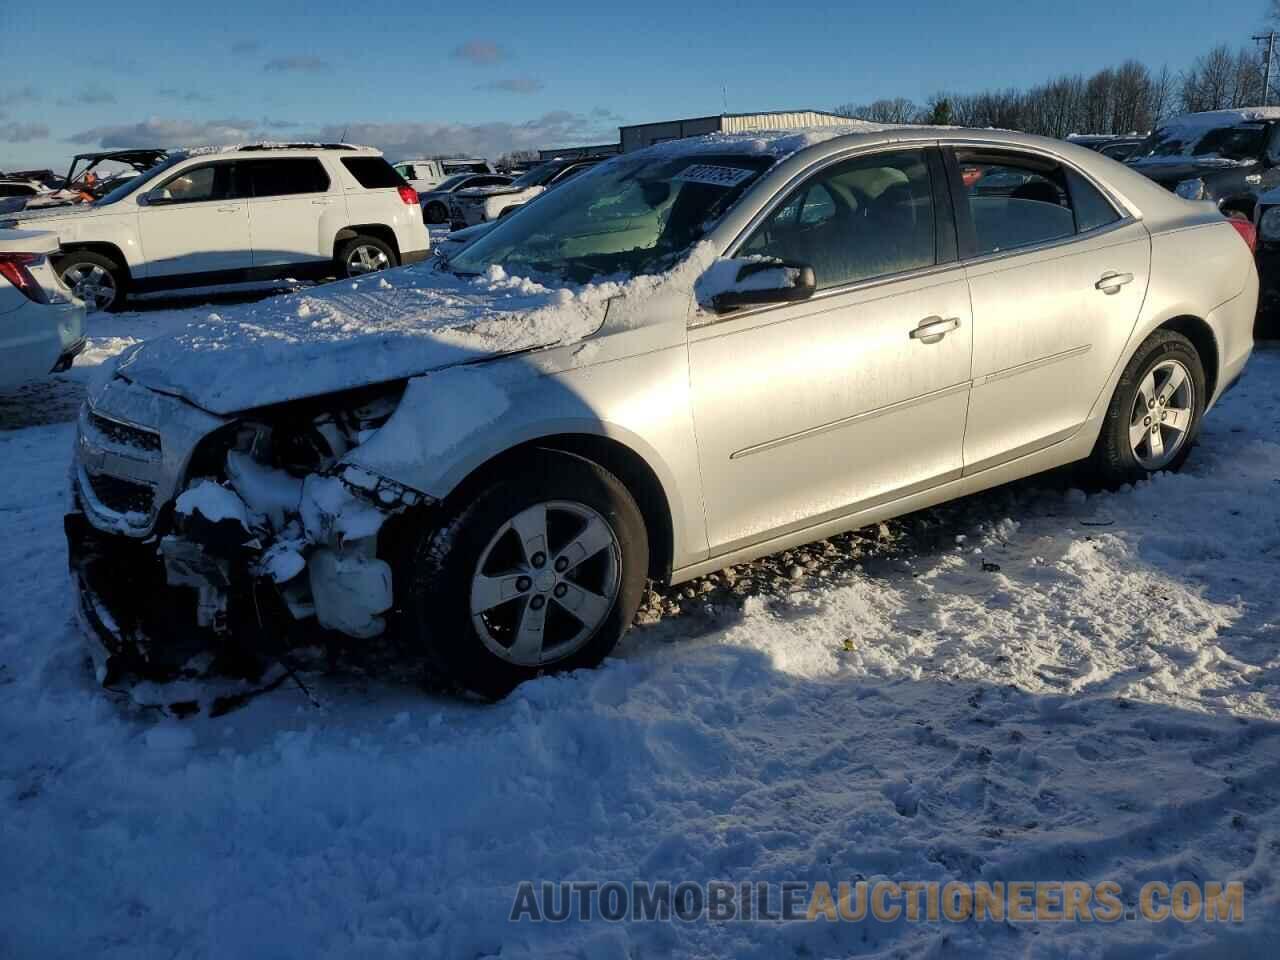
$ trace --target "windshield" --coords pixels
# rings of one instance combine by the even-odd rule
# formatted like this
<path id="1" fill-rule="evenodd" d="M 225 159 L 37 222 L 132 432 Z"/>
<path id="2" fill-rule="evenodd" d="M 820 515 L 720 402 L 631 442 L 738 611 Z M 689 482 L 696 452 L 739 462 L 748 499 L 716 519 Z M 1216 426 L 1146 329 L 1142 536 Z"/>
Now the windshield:
<path id="1" fill-rule="evenodd" d="M 1266 124 L 1250 123 L 1209 128 L 1181 125 L 1176 122 L 1156 130 L 1133 154 L 1133 158 L 1152 157 L 1180 157 L 1215 158 L 1240 161 L 1255 160 L 1265 151 L 1267 128 Z"/>
<path id="2" fill-rule="evenodd" d="M 498 223 L 491 231 L 456 254 L 447 264 L 456 273 L 478 274 L 495 265 L 510 274 L 584 282 L 619 273 L 633 275 L 667 268 L 704 235 L 773 162 L 769 157 L 737 156 L 683 155 L 614 160 L 567 182 Z"/>
<path id="3" fill-rule="evenodd" d="M 563 165 L 556 161 L 549 161 L 524 172 L 512 182 L 511 186 L 523 188 L 546 185 L 561 169 Z"/>
<path id="4" fill-rule="evenodd" d="M 163 161 L 153 166 L 137 176 L 131 178 L 93 203 L 93 207 L 101 207 L 115 203 L 134 192 L 153 179 L 155 175 L 186 159 L 185 155 L 178 154 L 170 156 Z"/>

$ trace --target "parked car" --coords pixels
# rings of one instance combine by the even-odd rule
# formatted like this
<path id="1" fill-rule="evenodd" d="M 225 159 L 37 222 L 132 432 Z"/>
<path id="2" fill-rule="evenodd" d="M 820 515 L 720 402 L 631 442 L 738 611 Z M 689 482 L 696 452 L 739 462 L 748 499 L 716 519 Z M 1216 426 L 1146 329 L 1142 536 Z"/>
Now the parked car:
<path id="1" fill-rule="evenodd" d="M 119 310 L 130 293 L 299 277 L 353 276 L 426 258 L 430 247 L 416 195 L 376 150 L 360 146 L 300 145 L 253 145 L 169 153 L 160 163 L 94 203 L 45 211 L 25 210 L 0 222 L 0 226 L 23 226 L 56 231 L 63 246 L 55 265 L 61 276 L 91 310 Z"/>
<path id="2" fill-rule="evenodd" d="M 1259 237 L 1258 265 L 1262 286 L 1261 302 L 1268 312 L 1280 303 L 1280 259 L 1276 255 L 1275 217 L 1263 228 L 1262 216 L 1272 204 L 1280 184 L 1280 108 L 1268 107 L 1186 114 L 1160 126 L 1126 161 L 1134 169 L 1187 199 L 1210 201 L 1226 214 L 1257 225 Z M 1264 315 L 1259 323 L 1270 323 Z"/>
<path id="3" fill-rule="evenodd" d="M 1120 137 L 1108 143 L 1103 144 L 1095 148 L 1100 154 L 1114 160 L 1123 161 L 1131 157 L 1135 152 L 1145 141 L 1146 137 Z"/>
<path id="4" fill-rule="evenodd" d="M 50 232 L 0 230 L 0 389 L 6 389 L 23 382 L 67 369 L 85 345 L 83 326 L 84 306 L 75 301 L 50 264 L 50 258 L 58 252 L 58 237 Z"/>
<path id="5" fill-rule="evenodd" d="M 427 192 L 418 194 L 423 213 L 424 222 L 431 224 L 445 223 L 449 220 L 448 203 L 451 194 L 462 189 L 504 186 L 510 184 L 513 178 L 504 175 L 488 174 L 459 173 L 451 175 Z"/>
<path id="6" fill-rule="evenodd" d="M 401 161 L 395 164 L 395 170 L 404 178 L 407 183 L 420 193 L 427 192 L 437 188 L 444 180 L 455 175 L 464 173 L 487 174 L 492 175 L 497 173 L 489 162 L 481 159 L 453 158 L 449 159 L 414 159 Z"/>
<path id="7" fill-rule="evenodd" d="M 1072 134 L 1066 140 L 1074 145 L 1085 147 L 1100 153 L 1113 159 L 1123 160 L 1138 146 L 1146 140 L 1146 136 L 1105 134 L 1095 135 L 1082 135 Z"/>
<path id="8" fill-rule="evenodd" d="M 540 194 L 590 169 L 601 162 L 601 157 L 554 159 L 537 166 L 504 186 L 470 188 L 453 192 L 449 202 L 449 217 L 452 228 L 456 230 L 497 219 L 510 213 Z"/>
<path id="9" fill-rule="evenodd" d="M 395 273 L 381 289 L 337 285 L 304 295 L 340 321 L 317 330 L 298 307 L 303 294 L 280 299 L 266 339 L 261 304 L 240 323 L 230 311 L 216 329 L 138 344 L 91 393 L 79 419 L 68 549 L 85 619 L 100 639 L 103 674 L 184 662 L 194 643 L 252 646 L 260 636 L 283 637 L 311 622 L 359 638 L 394 630 L 458 686 L 495 698 L 542 672 L 593 666 L 610 652 L 633 619 L 648 579 L 673 583 L 1082 459 L 1110 486 L 1181 466 L 1208 411 L 1240 375 L 1249 356 L 1258 288 L 1252 257 L 1236 228 L 1209 205 L 1189 203 L 1093 152 L 1048 139 L 991 130 L 821 128 L 803 136 L 756 133 L 669 141 L 613 159 L 490 226 L 450 258 Z M 960 180 L 963 168 L 1019 175 L 1008 195 L 981 195 Z"/>

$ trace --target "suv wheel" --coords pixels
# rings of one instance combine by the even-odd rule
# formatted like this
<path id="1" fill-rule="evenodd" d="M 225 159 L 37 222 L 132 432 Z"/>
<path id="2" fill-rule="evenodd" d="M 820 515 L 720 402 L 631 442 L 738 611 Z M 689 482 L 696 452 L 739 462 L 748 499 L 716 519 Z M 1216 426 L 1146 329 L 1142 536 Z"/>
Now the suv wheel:
<path id="1" fill-rule="evenodd" d="M 353 278 L 397 266 L 397 259 L 393 249 L 385 242 L 375 237 L 360 235 L 345 242 L 339 250 L 338 261 L 344 277 Z"/>
<path id="2" fill-rule="evenodd" d="M 596 666 L 609 654 L 630 624 L 642 598 L 649 560 L 646 527 L 635 501 L 617 477 L 590 461 L 568 454 L 539 451 L 445 516 L 440 526 L 420 541 L 410 562 L 411 598 L 406 609 L 409 634 L 421 640 L 437 668 L 459 687 L 493 700 L 502 697 L 523 681 L 544 673 Z"/>
<path id="3" fill-rule="evenodd" d="M 1198 432 L 1206 400 L 1206 380 L 1200 356 L 1187 338 L 1173 331 L 1157 330 L 1143 342 L 1123 372 L 1109 406 L 1100 435 L 1092 455 L 1092 469 L 1102 483 L 1113 487 L 1164 470 L 1175 471 L 1185 462 Z"/>
<path id="4" fill-rule="evenodd" d="M 88 311 L 116 311 L 124 305 L 125 272 L 117 263 L 108 257 L 88 251 L 72 251 L 61 259 L 57 266 L 62 282 L 84 303 Z"/>

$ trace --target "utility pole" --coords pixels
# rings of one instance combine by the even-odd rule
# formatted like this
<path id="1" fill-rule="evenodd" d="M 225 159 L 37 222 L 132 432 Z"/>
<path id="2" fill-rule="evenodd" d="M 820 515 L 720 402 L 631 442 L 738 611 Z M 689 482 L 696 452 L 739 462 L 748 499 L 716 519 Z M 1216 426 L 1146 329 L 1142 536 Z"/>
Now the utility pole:
<path id="1" fill-rule="evenodd" d="M 1251 38 L 1256 42 L 1266 41 L 1267 47 L 1265 58 L 1263 97 L 1262 106 L 1268 106 L 1271 92 L 1271 73 L 1276 37 L 1276 33 L 1273 29 L 1266 35 L 1256 35 Z"/>

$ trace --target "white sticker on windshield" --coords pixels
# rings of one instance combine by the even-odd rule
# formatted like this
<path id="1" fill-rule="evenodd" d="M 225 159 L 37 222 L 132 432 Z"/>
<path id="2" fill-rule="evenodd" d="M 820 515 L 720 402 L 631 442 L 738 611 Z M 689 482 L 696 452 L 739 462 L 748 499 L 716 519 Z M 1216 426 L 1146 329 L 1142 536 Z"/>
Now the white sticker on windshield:
<path id="1" fill-rule="evenodd" d="M 707 164 L 696 164 L 683 169 L 674 179 L 728 188 L 735 187 L 753 175 L 754 170 Z"/>

